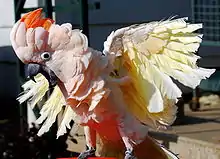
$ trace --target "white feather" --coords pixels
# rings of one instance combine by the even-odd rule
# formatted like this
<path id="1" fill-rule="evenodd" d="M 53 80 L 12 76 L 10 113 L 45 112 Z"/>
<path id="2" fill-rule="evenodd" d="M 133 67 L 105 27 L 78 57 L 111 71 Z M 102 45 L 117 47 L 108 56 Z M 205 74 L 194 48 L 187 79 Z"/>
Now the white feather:
<path id="1" fill-rule="evenodd" d="M 202 24 L 188 24 L 187 27 L 179 29 L 177 29 L 170 31 L 173 33 L 171 34 L 185 33 L 191 33 L 197 30 L 202 28 Z"/>
<path id="2" fill-rule="evenodd" d="M 49 129 L 56 120 L 57 115 L 59 114 L 62 109 L 62 108 L 65 104 L 65 101 L 63 96 L 58 86 L 56 86 L 53 91 L 49 98 L 43 106 L 40 112 L 41 116 L 37 119 L 36 123 L 39 124 L 43 123 L 43 124 L 40 129 L 38 133 L 39 137 L 40 136 L 46 132 L 50 131 L 49 130 Z M 43 122 L 44 120 L 44 124 Z"/>
<path id="3" fill-rule="evenodd" d="M 58 129 L 57 134 L 57 138 L 60 136 L 64 135 L 67 131 L 66 128 L 70 129 L 71 128 L 69 124 L 70 124 L 71 121 L 75 119 L 76 115 L 70 106 L 66 106 L 62 121 Z M 76 125 L 76 123 L 73 124 Z"/>
<path id="4" fill-rule="evenodd" d="M 27 81 L 22 87 L 24 90 L 17 99 L 20 103 L 22 103 L 26 101 L 28 101 L 31 108 L 34 108 L 37 103 L 40 102 L 48 90 L 49 86 L 48 82 L 44 76 L 40 74 L 39 74 L 34 77 L 36 81 L 36 83 L 31 80 Z"/>

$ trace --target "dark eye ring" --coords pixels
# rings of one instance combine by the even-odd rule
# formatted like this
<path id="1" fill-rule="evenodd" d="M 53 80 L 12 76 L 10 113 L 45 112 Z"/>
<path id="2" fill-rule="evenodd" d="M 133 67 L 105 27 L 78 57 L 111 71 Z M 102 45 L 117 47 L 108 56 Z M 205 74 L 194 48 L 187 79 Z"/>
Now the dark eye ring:
<path id="1" fill-rule="evenodd" d="M 49 60 L 51 56 L 49 52 L 45 52 L 41 54 L 41 58 L 44 60 Z"/>

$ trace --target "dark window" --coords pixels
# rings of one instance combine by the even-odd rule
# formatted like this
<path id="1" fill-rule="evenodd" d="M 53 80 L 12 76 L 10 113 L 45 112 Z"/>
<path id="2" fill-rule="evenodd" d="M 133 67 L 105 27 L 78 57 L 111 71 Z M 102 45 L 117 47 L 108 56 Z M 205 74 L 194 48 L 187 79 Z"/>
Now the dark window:
<path id="1" fill-rule="evenodd" d="M 200 33 L 204 34 L 204 40 L 209 41 L 220 41 L 220 5 L 219 0 L 192 0 L 193 8 L 193 19 L 194 23 L 203 23 L 203 29 L 199 31 Z"/>

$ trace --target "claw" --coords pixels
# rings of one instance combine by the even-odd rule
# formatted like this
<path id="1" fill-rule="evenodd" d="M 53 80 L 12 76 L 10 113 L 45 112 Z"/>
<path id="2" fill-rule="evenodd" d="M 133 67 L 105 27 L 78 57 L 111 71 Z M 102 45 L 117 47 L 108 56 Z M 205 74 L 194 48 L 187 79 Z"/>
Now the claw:
<path id="1" fill-rule="evenodd" d="M 137 159 L 134 155 L 132 151 L 131 150 L 127 150 L 125 153 L 125 155 L 124 159 Z"/>
<path id="2" fill-rule="evenodd" d="M 91 149 L 87 150 L 81 153 L 78 157 L 78 159 L 86 159 L 90 157 L 97 157 L 95 155 L 95 151 L 97 150 L 94 149 Z"/>

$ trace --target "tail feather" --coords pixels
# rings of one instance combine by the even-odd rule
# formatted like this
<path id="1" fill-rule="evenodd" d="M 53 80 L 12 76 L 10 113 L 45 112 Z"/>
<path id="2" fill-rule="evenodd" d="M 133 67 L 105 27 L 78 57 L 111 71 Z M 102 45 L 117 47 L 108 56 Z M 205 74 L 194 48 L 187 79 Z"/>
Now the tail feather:
<path id="1" fill-rule="evenodd" d="M 144 141 L 135 148 L 135 153 L 138 159 L 148 159 L 146 158 L 153 159 L 170 159 L 167 154 L 161 147 L 161 146 L 156 143 L 156 141 L 149 136 L 147 136 Z"/>
<path id="2" fill-rule="evenodd" d="M 169 159 L 179 159 L 177 156 L 177 154 L 175 154 L 169 150 L 167 149 L 163 146 L 161 146 L 161 149 L 165 152 Z"/>
<path id="3" fill-rule="evenodd" d="M 135 147 L 134 149 L 134 153 L 137 158 L 138 159 L 180 159 L 175 154 L 163 146 L 159 144 L 153 139 L 149 136 L 147 136 L 143 142 Z M 118 159 L 124 159 L 124 157 L 125 147 L 124 149 L 123 143 L 118 143 L 117 146 L 119 145 L 123 145 L 116 148 L 115 144 L 112 144 L 107 141 L 100 138 L 98 153 L 101 156 L 110 157 L 114 157 Z"/>

